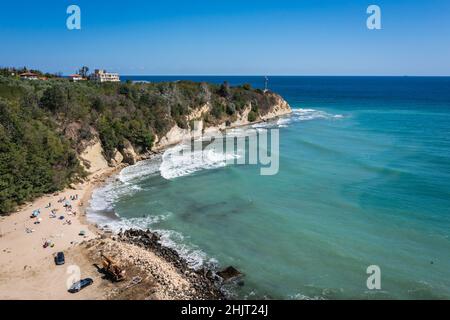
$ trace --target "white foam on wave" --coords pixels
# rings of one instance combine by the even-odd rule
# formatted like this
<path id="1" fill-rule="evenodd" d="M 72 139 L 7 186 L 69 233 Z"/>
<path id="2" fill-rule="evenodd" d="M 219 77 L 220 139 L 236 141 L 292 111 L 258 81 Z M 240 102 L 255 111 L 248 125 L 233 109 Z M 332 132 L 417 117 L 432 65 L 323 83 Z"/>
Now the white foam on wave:
<path id="1" fill-rule="evenodd" d="M 132 166 L 127 167 L 118 174 L 117 179 L 111 181 L 93 192 L 87 214 L 88 220 L 101 226 L 106 226 L 114 232 L 118 233 L 120 230 L 137 229 L 145 230 L 149 229 L 160 234 L 161 238 L 160 242 L 164 246 L 171 248 L 177 251 L 179 255 L 185 259 L 190 267 L 196 269 L 201 267 L 205 264 L 217 264 L 216 260 L 207 257 L 207 255 L 197 247 L 187 242 L 182 234 L 172 230 L 168 230 L 156 229 L 155 226 L 169 218 L 173 214 L 169 212 L 161 215 L 147 215 L 143 217 L 128 218 L 120 216 L 115 210 L 115 204 L 122 198 L 126 196 L 131 196 L 142 189 L 137 183 L 142 179 L 159 172 L 161 165 L 163 170 L 160 172 L 166 172 L 168 176 L 176 176 L 203 169 L 197 164 L 183 170 L 182 165 L 183 159 L 179 159 L 173 154 L 183 146 L 178 146 L 166 155 L 166 160 L 170 159 L 171 166 L 162 166 L 164 157 L 160 156 L 151 160 L 142 161 Z M 223 165 L 225 158 L 211 151 L 205 154 L 207 161 L 206 166 L 211 168 Z"/>
<path id="2" fill-rule="evenodd" d="M 130 196 L 142 190 L 142 189 L 136 182 L 143 178 L 147 177 L 152 174 L 158 173 L 160 157 L 139 162 L 135 165 L 124 168 L 116 177 L 116 179 L 111 181 L 103 186 L 94 190 L 90 201 L 90 205 L 88 209 L 88 218 L 95 221 L 100 219 L 103 223 L 105 213 L 113 213 L 115 203 L 121 198 L 125 196 Z"/>
<path id="3" fill-rule="evenodd" d="M 324 111 L 314 109 L 306 108 L 293 109 L 292 114 L 282 116 L 275 121 L 269 121 L 265 122 L 257 123 L 250 127 L 257 129 L 282 128 L 287 128 L 290 124 L 303 121 L 320 120 L 320 119 L 325 120 L 341 119 L 344 118 L 344 115 L 338 114 L 331 114 Z"/>
<path id="4" fill-rule="evenodd" d="M 214 259 L 208 259 L 206 253 L 196 247 L 188 243 L 185 238 L 181 233 L 171 230 L 165 230 L 157 229 L 153 231 L 158 233 L 161 237 L 159 242 L 164 246 L 173 249 L 182 257 L 186 260 L 187 264 L 192 268 L 196 270 L 200 268 L 207 263 L 208 264 L 213 264 L 218 262 Z"/>
<path id="5" fill-rule="evenodd" d="M 323 298 L 318 296 L 310 297 L 306 295 L 299 293 L 296 294 L 289 297 L 289 298 L 293 300 L 326 300 Z"/>
<path id="6" fill-rule="evenodd" d="M 119 190 L 114 183 L 109 183 L 102 187 L 97 189 L 93 191 L 92 197 L 90 201 L 90 210 L 95 211 L 109 211 L 113 210 L 113 204 L 120 194 Z"/>
<path id="7" fill-rule="evenodd" d="M 87 211 L 89 220 L 98 223 L 104 223 L 106 218 L 110 218 L 117 215 L 114 211 L 115 203 L 121 198 L 125 196 L 131 196 L 143 189 L 136 183 L 139 179 L 154 173 L 158 172 L 158 165 L 150 161 L 144 161 L 132 166 L 128 167 L 124 169 L 117 175 L 116 179 L 111 181 L 103 186 L 94 190 L 90 201 L 90 205 Z"/>
<path id="8" fill-rule="evenodd" d="M 134 229 L 144 230 L 151 229 L 153 225 L 160 223 L 170 217 L 171 213 L 165 214 L 156 216 L 148 215 L 144 217 L 126 218 L 122 218 L 114 221 L 110 221 L 109 227 L 115 232 L 120 232 L 121 230 Z"/>
<path id="9" fill-rule="evenodd" d="M 159 155 L 149 160 L 145 160 L 137 163 L 137 164 L 125 168 L 119 173 L 118 178 L 120 181 L 125 183 L 136 179 L 140 179 L 148 177 L 148 176 L 159 172 L 159 164 L 161 160 L 161 156 Z"/>
<path id="10" fill-rule="evenodd" d="M 291 122 L 290 118 L 281 118 L 277 120 L 277 123 L 278 127 L 283 128 L 288 126 Z"/>
<path id="11" fill-rule="evenodd" d="M 217 260 L 211 258 L 209 259 L 206 254 L 195 246 L 187 242 L 183 234 L 180 233 L 173 230 L 158 229 L 153 226 L 164 221 L 172 215 L 171 213 L 167 213 L 167 214 L 155 216 L 150 216 L 135 218 L 124 218 L 117 220 L 108 222 L 107 224 L 110 229 L 117 233 L 123 230 L 133 229 L 150 230 L 159 234 L 160 236 L 160 243 L 164 246 L 175 250 L 180 256 L 184 258 L 190 267 L 194 269 L 200 269 L 205 263 L 210 264 L 217 264 Z"/>
<path id="12" fill-rule="evenodd" d="M 142 189 L 137 185 L 135 185 L 118 181 L 112 181 L 102 187 L 94 190 L 87 211 L 87 219 L 92 222 L 101 225 L 109 224 L 112 221 L 120 220 L 119 215 L 114 211 L 115 203 L 122 197 L 131 195 L 140 191 Z"/>
<path id="13" fill-rule="evenodd" d="M 299 122 L 303 121 L 320 120 L 329 120 L 340 119 L 344 118 L 344 115 L 338 114 L 331 114 L 327 112 L 319 110 L 313 109 L 307 109 L 309 108 L 302 109 L 293 109 L 293 112 L 289 115 L 281 117 L 277 120 L 276 125 L 280 128 L 288 127 L 290 124 Z"/>
<path id="14" fill-rule="evenodd" d="M 162 157 L 162 162 L 159 168 L 160 173 L 162 177 L 168 180 L 188 175 L 198 171 L 218 168 L 226 166 L 228 160 L 232 160 L 238 158 L 239 152 L 222 152 L 221 147 L 219 152 L 210 149 L 206 152 L 198 151 L 191 151 L 191 145 L 178 145 L 167 150 Z M 281 128 L 288 127 L 290 124 L 301 121 L 308 121 L 318 119 L 340 119 L 344 115 L 336 115 L 328 113 L 323 110 L 307 109 L 294 109 L 292 114 L 281 117 L 276 121 L 270 121 L 258 123 L 248 127 L 231 129 L 226 132 L 227 137 L 243 136 L 247 136 L 272 128 Z M 209 137 L 205 137 L 203 141 L 211 139 Z M 219 141 L 213 143 L 223 143 L 220 139 Z"/>
<path id="15" fill-rule="evenodd" d="M 306 121 L 318 119 L 336 119 L 343 118 L 343 115 L 338 114 L 336 115 L 328 113 L 324 111 L 312 109 L 304 109 L 298 108 L 300 109 L 295 109 L 293 110 L 292 119 L 295 121 Z"/>
<path id="16" fill-rule="evenodd" d="M 190 145 L 181 144 L 166 150 L 163 155 L 150 160 L 143 161 L 122 170 L 115 180 L 94 191 L 92 197 L 88 211 L 88 219 L 102 225 L 107 224 L 112 229 L 117 232 L 121 229 L 135 228 L 144 230 L 149 229 L 168 218 L 170 213 L 164 215 L 135 218 L 121 218 L 114 210 L 115 203 L 124 196 L 131 196 L 141 190 L 138 184 L 140 180 L 159 173 L 164 179 L 172 179 L 188 175 L 198 171 L 219 168 L 227 165 L 228 160 L 233 160 L 239 157 L 240 151 L 221 152 L 221 148 L 213 149 L 209 148 L 205 151 L 190 151 Z M 261 123 L 248 127 L 232 129 L 227 132 L 228 137 L 253 135 L 258 131 L 273 127 L 278 128 L 286 127 L 295 122 L 302 121 L 308 121 L 316 119 L 339 119 L 345 117 L 341 115 L 334 115 L 323 111 L 312 109 L 294 109 L 291 115 L 282 117 L 275 121 Z M 177 251 L 188 263 L 192 268 L 198 268 L 207 263 L 218 263 L 213 259 L 208 259 L 205 253 L 187 242 L 183 235 L 172 230 L 156 230 L 161 236 L 161 244 Z M 299 295 L 291 297 L 303 299 L 308 297 Z M 221 139 L 212 143 L 223 143 Z"/>
<path id="17" fill-rule="evenodd" d="M 188 175 L 198 171 L 218 168 L 226 166 L 228 161 L 237 159 L 239 156 L 233 152 L 230 153 L 226 152 L 221 152 L 220 149 L 196 150 L 192 151 L 189 145 L 179 145 L 165 151 L 159 170 L 162 177 L 166 179 L 172 179 Z M 214 143 L 223 143 L 221 141 Z"/>

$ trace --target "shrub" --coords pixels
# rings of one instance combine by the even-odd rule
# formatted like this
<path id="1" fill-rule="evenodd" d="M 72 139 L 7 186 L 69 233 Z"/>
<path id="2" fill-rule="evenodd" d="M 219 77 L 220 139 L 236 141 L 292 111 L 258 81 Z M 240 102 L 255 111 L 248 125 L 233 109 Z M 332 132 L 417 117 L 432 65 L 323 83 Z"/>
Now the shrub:
<path id="1" fill-rule="evenodd" d="M 257 117 L 257 115 L 254 111 L 250 111 L 248 115 L 248 121 L 250 122 L 252 122 L 256 121 Z"/>
<path id="2" fill-rule="evenodd" d="M 60 85 L 56 85 L 51 87 L 44 91 L 42 97 L 40 101 L 42 107 L 47 109 L 51 111 L 57 111 L 66 110 L 68 105 L 68 100 L 67 91 Z"/>
<path id="3" fill-rule="evenodd" d="M 242 88 L 245 90 L 249 90 L 248 91 L 252 89 L 252 88 L 251 84 L 247 83 L 243 85 L 242 84 Z"/>

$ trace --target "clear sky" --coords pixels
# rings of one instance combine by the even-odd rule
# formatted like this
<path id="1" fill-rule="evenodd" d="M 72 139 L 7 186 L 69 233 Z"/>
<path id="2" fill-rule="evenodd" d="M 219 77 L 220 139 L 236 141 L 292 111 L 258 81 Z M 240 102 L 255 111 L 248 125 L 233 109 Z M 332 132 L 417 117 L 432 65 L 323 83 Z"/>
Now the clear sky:
<path id="1" fill-rule="evenodd" d="M 16 1 L 7 0 L 0 3 L 0 66 L 26 66 L 52 72 L 73 73 L 82 65 L 130 74 L 163 75 L 167 74 L 256 75 L 450 75 L 450 0 L 298 0 L 294 1 L 282 0 L 154 0 L 140 1 L 66 0 Z M 366 26 L 366 9 L 371 4 L 380 5 L 382 12 L 382 30 L 368 30 Z M 67 30 L 66 25 L 66 8 L 74 3 L 81 8 L 81 30 Z"/>

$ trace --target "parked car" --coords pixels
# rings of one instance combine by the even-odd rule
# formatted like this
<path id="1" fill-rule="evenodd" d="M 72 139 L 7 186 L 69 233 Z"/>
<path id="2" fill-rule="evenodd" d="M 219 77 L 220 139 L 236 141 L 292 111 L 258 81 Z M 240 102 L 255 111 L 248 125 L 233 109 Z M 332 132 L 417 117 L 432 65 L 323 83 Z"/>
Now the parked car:
<path id="1" fill-rule="evenodd" d="M 85 278 L 73 284 L 68 291 L 71 293 L 76 293 L 83 289 L 84 288 L 92 284 L 93 282 L 94 281 L 90 278 Z"/>
<path id="2" fill-rule="evenodd" d="M 57 265 L 61 265 L 65 264 L 65 257 L 63 252 L 58 252 L 55 257 L 55 264 Z"/>

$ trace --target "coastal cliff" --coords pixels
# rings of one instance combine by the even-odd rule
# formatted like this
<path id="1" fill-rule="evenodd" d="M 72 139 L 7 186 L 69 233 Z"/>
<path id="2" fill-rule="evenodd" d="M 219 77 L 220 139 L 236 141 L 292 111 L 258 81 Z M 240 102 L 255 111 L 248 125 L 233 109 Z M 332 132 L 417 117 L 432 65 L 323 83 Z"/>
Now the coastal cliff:
<path id="1" fill-rule="evenodd" d="M 108 167 L 115 167 L 123 163 L 133 164 L 150 154 L 182 141 L 206 133 L 268 120 L 291 112 L 289 105 L 282 97 L 272 92 L 254 89 L 248 84 L 232 87 L 226 82 L 221 85 L 186 81 L 166 83 L 98 83 L 90 82 L 74 83 L 64 79 L 52 79 L 48 81 L 25 81 L 12 77 L 0 77 L 0 147 L 1 151 L 0 184 L 6 186 L 0 194 L 0 214 L 13 211 L 15 207 L 38 196 L 60 190 Z"/>
<path id="2" fill-rule="evenodd" d="M 205 268 L 194 271 L 176 251 L 161 245 L 159 235 L 148 231 L 128 230 L 117 236 L 87 224 L 86 209 L 94 189 L 119 170 L 181 141 L 216 131 L 268 120 L 291 112 L 288 103 L 278 94 L 253 89 L 248 85 L 232 87 L 225 83 L 221 85 L 187 82 L 148 84 L 118 83 L 72 83 L 63 79 L 30 82 L 0 76 L 0 216 L 2 241 L 7 245 L 0 258 L 3 269 L 0 275 L 1 298 L 64 299 L 72 298 L 65 287 L 67 275 L 54 265 L 52 255 L 63 250 L 68 258 L 95 279 L 93 287 L 76 296 L 91 299 L 219 299 L 228 298 L 222 290 L 227 272 Z M 115 257 L 126 267 L 129 280 L 119 285 L 107 282 L 93 265 L 100 261 L 99 250 Z M 46 214 L 51 209 L 65 215 L 66 220 L 54 219 Z M 31 211 L 43 209 L 43 213 L 38 219 L 30 218 Z M 62 199 L 70 199 L 72 211 L 68 212 Z M 57 283 L 57 287 L 39 286 L 50 281 Z M 45 247 L 50 241 L 55 247 Z"/>
<path id="3" fill-rule="evenodd" d="M 248 125 L 254 123 L 265 121 L 291 113 L 292 111 L 288 103 L 279 95 L 272 93 L 265 93 L 271 98 L 273 102 L 263 113 L 256 115 L 256 118 L 251 121 L 249 119 L 249 115 L 255 108 L 254 103 L 250 102 L 239 112 L 236 113 L 234 117 L 226 117 L 222 123 L 219 122 L 214 124 L 208 123 L 204 121 L 204 116 L 211 112 L 212 107 L 210 103 L 208 103 L 192 112 L 188 117 L 189 123 L 193 120 L 197 120 L 197 128 L 193 128 L 190 124 L 187 129 L 183 129 L 175 125 L 169 130 L 169 132 L 160 139 L 156 140 L 153 149 L 156 150 L 160 150 L 172 145 L 177 144 L 186 139 L 199 137 L 204 132 L 211 132 Z"/>
<path id="4" fill-rule="evenodd" d="M 94 138 L 88 141 L 83 142 L 83 150 L 79 153 L 79 157 L 85 170 L 91 174 L 103 170 L 108 167 L 114 167 L 123 163 L 130 164 L 134 164 L 148 154 L 148 152 L 159 152 L 170 146 L 180 143 L 188 139 L 200 137 L 205 132 L 211 133 L 217 131 L 248 125 L 254 123 L 266 121 L 291 113 L 292 111 L 288 103 L 280 96 L 272 92 L 262 93 L 267 96 L 271 102 L 266 108 L 256 115 L 254 119 L 249 119 L 249 114 L 254 110 L 258 110 L 258 106 L 257 102 L 253 101 L 248 102 L 241 110 L 232 115 L 226 115 L 219 121 L 214 122 L 208 121 L 208 115 L 212 112 L 213 106 L 210 101 L 199 107 L 193 107 L 189 114 L 185 115 L 185 119 L 187 124 L 186 128 L 182 128 L 176 123 L 163 135 L 160 137 L 156 134 L 151 147 L 147 149 L 135 148 L 131 142 L 124 138 L 123 147 L 119 149 L 114 149 L 112 156 L 107 157 L 98 134 L 94 131 Z M 193 121 L 197 122 L 196 127 L 194 129 Z"/>
<path id="5" fill-rule="evenodd" d="M 182 142 L 188 139 L 200 137 L 205 132 L 211 133 L 217 131 L 248 125 L 255 123 L 267 121 L 291 113 L 292 111 L 288 103 L 280 96 L 274 93 L 265 93 L 273 98 L 273 104 L 263 113 L 258 115 L 254 121 L 249 121 L 249 115 L 253 108 L 251 101 L 246 105 L 242 111 L 237 113 L 233 118 L 229 117 L 225 119 L 223 123 L 213 124 L 204 121 L 204 117 L 208 115 L 212 107 L 209 102 L 204 105 L 195 109 L 186 117 L 189 123 L 188 128 L 182 129 L 176 124 L 162 137 L 155 136 L 155 140 L 152 147 L 146 151 L 157 152 L 163 150 L 168 147 Z M 115 149 L 112 157 L 107 160 L 99 139 L 96 137 L 88 142 L 86 147 L 79 155 L 80 159 L 86 170 L 90 173 L 94 173 L 104 169 L 109 166 L 116 166 L 122 163 L 134 164 L 147 154 L 142 154 L 136 151 L 131 143 L 125 139 L 125 147 L 120 151 Z M 192 124 L 193 120 L 198 122 L 196 129 Z"/>

